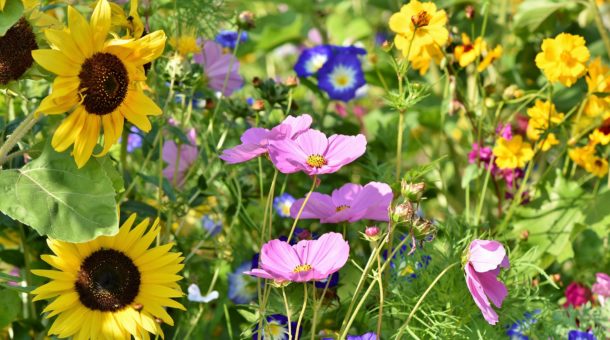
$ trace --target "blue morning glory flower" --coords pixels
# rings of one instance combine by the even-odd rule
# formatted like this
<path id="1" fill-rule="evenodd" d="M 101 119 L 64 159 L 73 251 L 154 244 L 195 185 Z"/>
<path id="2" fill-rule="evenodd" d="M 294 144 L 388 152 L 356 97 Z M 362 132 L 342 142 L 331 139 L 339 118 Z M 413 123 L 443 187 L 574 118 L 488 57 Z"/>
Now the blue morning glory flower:
<path id="1" fill-rule="evenodd" d="M 273 204 L 276 211 L 280 217 L 282 217 L 286 218 L 290 217 L 290 209 L 292 205 L 295 201 L 295 198 L 289 194 L 285 193 L 281 195 L 274 198 Z"/>
<path id="2" fill-rule="evenodd" d="M 328 284 L 328 288 L 332 288 L 337 286 L 338 285 L 339 277 L 339 272 L 336 272 L 330 275 L 330 284 L 329 282 Z M 316 288 L 323 289 L 325 288 L 329 279 L 329 278 L 326 278 L 326 279 L 314 282 Z"/>
<path id="3" fill-rule="evenodd" d="M 128 136 L 127 145 L 127 152 L 131 153 L 135 151 L 137 149 L 142 147 L 142 145 L 143 139 L 141 135 L 141 132 L 137 127 L 133 126 L 130 128 L 130 132 Z"/>
<path id="4" fill-rule="evenodd" d="M 579 331 L 580 330 L 570 330 L 568 334 L 568 340 L 597 340 L 596 336 L 592 333 Z"/>
<path id="5" fill-rule="evenodd" d="M 331 99 L 341 100 L 346 102 L 354 98 L 358 89 L 366 84 L 362 70 L 362 66 L 357 54 L 348 53 L 345 50 L 332 56 L 318 72 L 317 76 L 318 80 L 318 87 L 326 92 Z M 355 47 L 348 50 L 357 51 Z"/>
<path id="6" fill-rule="evenodd" d="M 347 336 L 347 340 L 377 340 L 377 336 L 376 333 L 372 332 L 369 332 L 362 335 L 357 336 L 353 335 L 349 335 Z"/>
<path id="7" fill-rule="evenodd" d="M 304 50 L 299 57 L 294 67 L 295 71 L 299 77 L 306 77 L 314 75 L 322 68 L 331 56 L 332 52 L 331 46 L 327 45 L 321 45 L 310 48 Z"/>
<path id="8" fill-rule="evenodd" d="M 232 49 L 236 48 L 238 36 L 238 32 L 234 31 L 227 30 L 223 30 L 218 33 L 215 38 L 215 41 L 223 47 Z M 247 41 L 248 36 L 247 32 L 241 32 L 239 39 L 240 43 Z"/>
<path id="9" fill-rule="evenodd" d="M 230 300 L 236 304 L 247 304 L 254 300 L 257 296 L 257 279 L 243 273 L 252 269 L 253 268 L 258 268 L 258 256 L 256 256 L 256 266 L 253 266 L 255 260 L 244 262 L 231 273 L 228 276 L 228 296 Z"/>
<path id="10" fill-rule="evenodd" d="M 209 237 L 213 237 L 217 235 L 222 229 L 222 221 L 210 215 L 204 215 L 201 220 L 202 226 L 207 232 L 209 236 Z"/>
<path id="11" fill-rule="evenodd" d="M 287 317 L 283 315 L 279 314 L 272 314 L 274 315 L 267 316 L 263 323 L 263 331 L 261 335 L 261 339 L 268 340 L 285 340 L 289 339 L 289 336 L 292 332 L 292 339 L 296 339 L 297 321 L 291 322 L 291 332 L 289 332 L 288 321 Z M 252 339 L 254 340 L 258 340 L 258 324 L 257 322 L 253 330 Z M 299 331 L 299 338 L 301 337 L 302 331 L 302 325 Z"/>

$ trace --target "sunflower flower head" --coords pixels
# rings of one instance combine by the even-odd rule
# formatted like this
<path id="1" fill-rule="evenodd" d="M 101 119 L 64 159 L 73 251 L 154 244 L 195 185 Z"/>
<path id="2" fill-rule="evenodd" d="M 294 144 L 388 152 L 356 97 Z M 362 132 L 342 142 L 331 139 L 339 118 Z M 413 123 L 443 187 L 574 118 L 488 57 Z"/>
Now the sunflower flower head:
<path id="1" fill-rule="evenodd" d="M 432 2 L 420 2 L 416 0 L 412 0 L 407 4 L 402 6 L 401 10 L 390 17 L 389 24 L 390 29 L 396 33 L 394 43 L 407 59 L 411 59 L 414 55 L 418 55 L 422 49 L 439 48 L 447 43 L 449 34 L 445 26 L 447 22 L 447 16 L 444 10 L 437 10 L 436 5 Z"/>
<path id="2" fill-rule="evenodd" d="M 562 33 L 551 39 L 544 39 L 541 47 L 542 51 L 538 53 L 535 59 L 536 64 L 550 82 L 559 82 L 570 88 L 577 80 L 585 74 L 587 70 L 586 63 L 590 57 L 589 51 L 585 45 L 585 41 L 583 37 L 566 33 Z"/>
<path id="3" fill-rule="evenodd" d="M 172 244 L 149 248 L 161 229 L 157 220 L 147 232 L 149 223 L 148 218 L 132 228 L 137 216 L 134 213 L 128 218 L 115 236 L 101 236 L 92 241 L 84 243 L 71 243 L 50 239 L 47 242 L 54 255 L 41 255 L 42 259 L 54 268 L 50 270 L 31 270 L 34 274 L 51 279 L 48 283 L 34 290 L 35 300 L 50 299 L 54 300 L 44 309 L 47 318 L 57 316 L 49 331 L 49 335 L 56 335 L 61 338 L 70 337 L 77 339 L 123 339 L 131 337 L 149 339 L 149 333 L 163 337 L 160 323 L 173 324 L 173 320 L 166 311 L 167 307 L 185 309 L 181 304 L 173 300 L 184 295 L 176 282 L 183 278 L 177 274 L 183 267 L 181 254 L 170 252 Z"/>
<path id="4" fill-rule="evenodd" d="M 521 168 L 534 157 L 534 153 L 530 143 L 524 142 L 521 136 L 517 135 L 509 140 L 502 137 L 498 139 L 492 151 L 495 158 L 496 165 L 501 169 L 510 169 Z"/>
<path id="5" fill-rule="evenodd" d="M 31 51 L 38 48 L 36 37 L 30 24 L 23 16 L 2 36 L 0 36 L 0 85 L 5 85 L 12 81 L 19 79 L 32 65 L 34 61 L 31 55 Z"/>
<path id="6" fill-rule="evenodd" d="M 68 28 L 64 30 L 50 29 L 45 30 L 45 36 L 52 49 L 32 50 L 32 55 L 35 61 L 44 68 L 57 75 L 53 83 L 51 94 L 42 100 L 37 112 L 49 115 L 69 113 L 54 133 L 52 145 L 56 151 L 63 152 L 74 144 L 73 153 L 78 168 L 84 166 L 90 158 L 97 143 L 102 129 L 104 138 L 102 150 L 95 156 L 104 156 L 121 136 L 125 118 L 142 131 L 147 132 L 152 128 L 147 116 L 161 114 L 161 109 L 142 92 L 142 84 L 146 80 L 144 65 L 154 60 L 163 52 L 166 37 L 163 31 L 155 31 L 141 38 L 119 39 L 115 38 L 107 40 L 111 25 L 111 8 L 107 0 L 101 0 L 97 2 L 89 23 L 74 7 L 68 7 Z"/>

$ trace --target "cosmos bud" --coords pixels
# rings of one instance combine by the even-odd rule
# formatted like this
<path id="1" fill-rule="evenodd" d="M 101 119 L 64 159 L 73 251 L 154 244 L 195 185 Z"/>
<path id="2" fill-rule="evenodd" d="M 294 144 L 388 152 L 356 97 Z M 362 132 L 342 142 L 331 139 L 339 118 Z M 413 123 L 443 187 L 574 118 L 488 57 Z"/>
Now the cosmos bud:
<path id="1" fill-rule="evenodd" d="M 380 237 L 380 228 L 376 226 L 365 227 L 365 238 L 370 241 L 377 241 Z"/>
<path id="2" fill-rule="evenodd" d="M 286 79 L 285 84 L 288 87 L 294 87 L 298 86 L 298 77 L 294 76 L 290 76 Z"/>
<path id="3" fill-rule="evenodd" d="M 465 9 L 465 13 L 466 17 L 470 20 L 473 20 L 476 14 L 474 6 L 470 5 L 468 5 Z"/>
<path id="4" fill-rule="evenodd" d="M 237 26 L 242 29 L 247 31 L 253 29 L 255 26 L 255 17 L 253 13 L 249 11 L 243 11 L 238 15 L 237 20 Z"/>
<path id="5" fill-rule="evenodd" d="M 404 197 L 409 201 L 414 202 L 420 200 L 422 196 L 423 192 L 425 188 L 425 183 L 421 182 L 417 183 L 413 183 L 402 180 L 401 183 L 401 192 Z"/>
<path id="6" fill-rule="evenodd" d="M 410 202 L 407 202 L 400 204 L 395 207 L 394 210 L 391 215 L 392 217 L 392 221 L 396 223 L 409 221 L 413 218 L 414 214 L 414 209 L 411 203 Z"/>
<path id="7" fill-rule="evenodd" d="M 255 111 L 261 111 L 265 109 L 265 105 L 264 100 L 258 99 L 257 101 L 256 99 L 252 106 L 252 109 Z"/>

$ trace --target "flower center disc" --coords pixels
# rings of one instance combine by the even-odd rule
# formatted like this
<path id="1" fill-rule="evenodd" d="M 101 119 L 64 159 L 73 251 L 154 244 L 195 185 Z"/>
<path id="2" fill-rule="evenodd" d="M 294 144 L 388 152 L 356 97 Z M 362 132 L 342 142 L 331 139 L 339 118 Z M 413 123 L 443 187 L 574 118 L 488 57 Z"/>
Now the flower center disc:
<path id="1" fill-rule="evenodd" d="M 312 270 L 312 266 L 308 264 L 301 264 L 303 265 L 299 265 L 294 268 L 293 272 L 296 273 L 306 272 Z"/>
<path id="2" fill-rule="evenodd" d="M 139 270 L 130 258 L 123 253 L 119 251 L 111 249 L 102 249 L 93 253 L 82 262 L 75 285 L 81 303 L 92 310 L 107 311 L 117 311 L 122 309 L 133 302 L 138 294 L 141 281 L 141 276 Z"/>
<path id="3" fill-rule="evenodd" d="M 339 212 L 349 208 L 349 206 L 347 205 L 339 205 L 341 206 L 336 207 L 336 212 Z"/>
<path id="4" fill-rule="evenodd" d="M 411 17 L 411 21 L 415 27 L 416 28 L 423 27 L 429 25 L 430 21 L 433 17 L 425 11 L 422 11 L 418 13 L 418 14 Z"/>
<path id="5" fill-rule="evenodd" d="M 38 48 L 31 26 L 23 17 L 7 31 L 4 36 L 0 36 L 0 84 L 6 84 L 10 81 L 19 79 L 33 64 L 33 59 L 30 51 Z"/>
<path id="6" fill-rule="evenodd" d="M 319 168 L 327 164 L 327 160 L 321 155 L 317 154 L 316 154 L 308 156 L 306 162 L 310 167 Z"/>
<path id="7" fill-rule="evenodd" d="M 111 113 L 118 108 L 125 98 L 127 93 L 129 81 L 128 73 L 122 61 L 115 55 L 108 53 L 97 53 L 84 61 L 79 76 L 80 81 L 79 90 L 84 96 L 83 104 L 89 114 L 104 115 Z"/>

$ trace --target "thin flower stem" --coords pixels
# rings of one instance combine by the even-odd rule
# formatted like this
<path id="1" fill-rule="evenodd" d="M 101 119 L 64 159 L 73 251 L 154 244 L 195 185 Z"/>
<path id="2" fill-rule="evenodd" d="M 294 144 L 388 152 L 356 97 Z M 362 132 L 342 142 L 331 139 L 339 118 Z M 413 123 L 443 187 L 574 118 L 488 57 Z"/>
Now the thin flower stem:
<path id="1" fill-rule="evenodd" d="M 18 126 L 15 130 L 0 148 L 0 165 L 7 161 L 7 155 L 12 149 L 29 131 L 36 123 L 39 117 L 35 112 L 30 112 Z"/>
<path id="2" fill-rule="evenodd" d="M 379 308 L 377 326 L 377 330 L 376 335 L 378 339 L 381 339 L 382 331 L 383 308 L 384 306 L 384 299 L 383 276 L 383 271 L 381 271 L 381 260 L 379 256 L 377 256 L 378 275 L 379 295 Z"/>
<path id="3" fill-rule="evenodd" d="M 303 283 L 304 288 L 304 292 L 303 297 L 304 299 L 302 308 L 297 322 L 295 335 L 295 339 L 299 339 L 299 333 L 301 325 L 302 320 L 307 306 L 308 295 L 307 288 L 307 283 Z"/>
<path id="4" fill-rule="evenodd" d="M 330 284 L 332 273 L 328 278 L 320 299 L 316 306 L 316 302 L 314 298 L 314 313 L 312 321 L 312 327 L 311 329 L 312 337 L 316 330 L 317 324 L 317 311 L 321 309 L 322 304 L 326 295 L 327 290 Z M 314 284 L 314 297 L 315 295 L 315 282 Z"/>
<path id="5" fill-rule="evenodd" d="M 589 2 L 590 6 L 593 10 L 594 16 L 594 20 L 600 35 L 604 43 L 607 55 L 610 55 L 610 38 L 608 35 L 606 28 L 604 27 L 600 11 L 595 0 L 590 0 Z"/>
<path id="6" fill-rule="evenodd" d="M 440 279 L 452 268 L 459 264 L 461 262 L 456 262 L 446 267 L 441 273 L 440 272 L 437 276 L 421 296 L 406 319 L 405 324 L 401 328 L 396 338 L 400 339 L 405 330 L 408 329 L 409 323 L 422 303 L 425 298 Z"/>
<path id="7" fill-rule="evenodd" d="M 404 110 L 399 112 L 399 117 L 397 129 L 398 129 L 397 134 L 396 167 L 396 180 L 398 181 L 400 178 L 401 167 L 402 159 L 403 131 L 404 119 L 405 114 Z"/>
<path id="8" fill-rule="evenodd" d="M 483 184 L 483 188 L 481 194 L 475 217 L 474 224 L 474 225 L 478 225 L 481 215 L 486 192 L 489 180 L 492 170 L 495 159 L 495 155 L 492 155 L 492 157 L 488 166 L 487 173 Z"/>
<path id="9" fill-rule="evenodd" d="M 315 188 L 317 180 L 317 175 L 314 175 L 312 181 L 312 185 L 304 200 L 304 201 L 300 208 L 291 228 L 291 230 L 288 237 L 288 240 L 291 240 L 292 237 L 297 224 L 304 209 L 304 208 L 308 202 L 310 197 L 312 193 Z"/>
<path id="10" fill-rule="evenodd" d="M 286 296 L 284 286 L 281 287 L 281 288 L 284 304 L 286 310 L 286 314 L 288 326 L 289 336 L 289 340 L 293 339 L 292 338 L 292 334 L 291 317 L 291 312 L 289 307 L 288 300 Z"/>
<path id="11" fill-rule="evenodd" d="M 316 297 L 316 291 L 315 282 L 312 282 L 312 305 L 314 306 L 313 310 L 312 323 L 310 338 L 310 340 L 314 340 L 315 338 L 315 325 L 317 318 L 317 308 L 315 308 L 317 304 Z M 327 283 L 330 282 L 330 275 Z"/>

